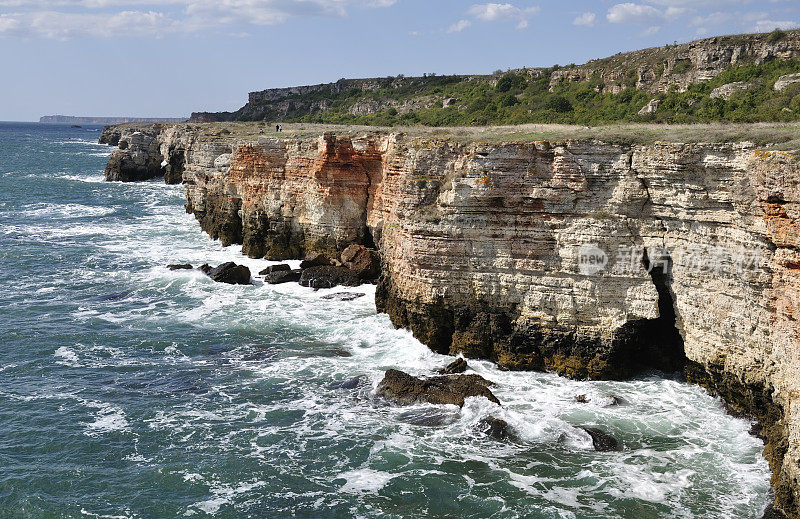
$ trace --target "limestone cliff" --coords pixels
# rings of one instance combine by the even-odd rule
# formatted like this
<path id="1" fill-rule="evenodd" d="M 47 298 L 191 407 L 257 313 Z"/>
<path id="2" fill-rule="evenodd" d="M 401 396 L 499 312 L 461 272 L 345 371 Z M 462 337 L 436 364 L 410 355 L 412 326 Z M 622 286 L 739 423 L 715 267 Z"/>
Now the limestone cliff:
<path id="1" fill-rule="evenodd" d="M 245 254 L 273 259 L 299 258 L 312 251 L 340 251 L 350 243 L 375 244 L 383 254 L 384 270 L 377 292 L 377 308 L 436 351 L 490 359 L 510 369 L 546 370 L 581 378 L 619 378 L 645 368 L 682 369 L 688 378 L 720 394 L 733 408 L 758 417 L 772 469 L 777 508 L 797 518 L 800 468 L 800 325 L 800 167 L 789 154 L 761 152 L 749 143 L 620 145 L 592 140 L 552 142 L 462 143 L 392 134 L 336 135 L 291 139 L 264 138 L 247 140 L 207 138 L 188 126 L 163 126 L 142 137 L 123 131 L 109 166 L 113 170 L 140 152 L 181 171 L 187 197 L 187 211 L 194 213 L 205 230 L 225 243 L 243 243 Z"/>

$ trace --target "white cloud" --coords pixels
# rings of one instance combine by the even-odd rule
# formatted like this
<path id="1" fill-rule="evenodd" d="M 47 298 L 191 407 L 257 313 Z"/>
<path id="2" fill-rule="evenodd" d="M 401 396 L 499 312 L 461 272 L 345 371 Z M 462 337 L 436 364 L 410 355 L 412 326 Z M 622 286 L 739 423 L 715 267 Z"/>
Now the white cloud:
<path id="1" fill-rule="evenodd" d="M 525 8 L 520 8 L 509 3 L 488 3 L 484 4 L 476 4 L 470 7 L 467 14 L 479 20 L 488 22 L 495 21 L 517 21 L 516 29 L 523 29 L 529 26 L 528 19 L 539 13 L 540 7 L 536 6 Z"/>
<path id="2" fill-rule="evenodd" d="M 753 27 L 754 32 L 769 32 L 775 29 L 789 30 L 798 28 L 800 25 L 798 22 L 786 20 L 780 21 L 766 19 L 757 21 Z"/>
<path id="3" fill-rule="evenodd" d="M 572 23 L 577 26 L 582 26 L 591 27 L 596 24 L 596 14 L 592 12 L 585 12 L 575 18 Z"/>
<path id="4" fill-rule="evenodd" d="M 394 5 L 397 0 L 0 0 L 0 6 L 15 10 L 0 16 L 0 36 L 37 37 L 63 39 L 81 36 L 105 37 L 139 35 L 159 35 L 182 32 L 187 33 L 210 29 L 227 29 L 226 33 L 244 34 L 246 26 L 268 26 L 283 23 L 294 17 L 313 16 L 345 16 L 351 7 L 370 8 L 381 8 Z"/>
<path id="5" fill-rule="evenodd" d="M 446 31 L 448 33 L 455 33 L 463 31 L 463 30 L 468 28 L 473 24 L 468 20 L 461 19 L 457 22 L 449 27 Z"/>
<path id="6" fill-rule="evenodd" d="M 663 19 L 663 13 L 654 7 L 647 5 L 628 3 L 615 4 L 610 8 L 606 16 L 607 20 L 612 23 L 631 23 L 648 24 Z"/>
<path id="7" fill-rule="evenodd" d="M 651 28 L 656 25 L 668 21 L 672 21 L 689 12 L 687 8 L 675 6 L 668 6 L 665 10 L 661 10 L 650 5 L 627 2 L 614 5 L 609 10 L 606 16 L 607 20 L 612 23 L 633 24 L 647 25 Z"/>

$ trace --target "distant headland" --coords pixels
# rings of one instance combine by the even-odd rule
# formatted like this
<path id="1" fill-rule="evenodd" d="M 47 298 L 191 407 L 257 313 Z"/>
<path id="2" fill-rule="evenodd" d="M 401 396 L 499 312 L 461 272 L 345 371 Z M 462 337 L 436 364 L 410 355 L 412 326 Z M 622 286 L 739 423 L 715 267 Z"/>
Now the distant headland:
<path id="1" fill-rule="evenodd" d="M 142 118 L 132 117 L 99 117 L 77 116 L 51 115 L 39 117 L 39 123 L 62 123 L 85 124 L 111 124 L 134 123 L 154 123 L 159 122 L 172 123 L 183 122 L 187 120 L 187 117 L 179 118 L 150 118 L 146 117 Z"/>

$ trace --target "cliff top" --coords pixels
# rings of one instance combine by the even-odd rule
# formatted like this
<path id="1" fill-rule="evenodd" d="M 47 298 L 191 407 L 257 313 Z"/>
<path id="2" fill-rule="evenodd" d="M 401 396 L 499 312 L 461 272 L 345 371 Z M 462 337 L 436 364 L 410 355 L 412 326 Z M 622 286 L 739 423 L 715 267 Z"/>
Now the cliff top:
<path id="1" fill-rule="evenodd" d="M 668 45 L 619 54 L 583 64 L 498 71 L 490 75 L 467 75 L 408 77 L 402 76 L 365 79 L 343 79 L 333 83 L 264 90 L 250 93 L 246 104 L 234 112 L 192 113 L 191 122 L 240 121 L 269 121 L 396 126 L 420 125 L 435 126 L 477 126 L 511 124 L 546 123 L 597 125 L 648 122 L 684 124 L 723 121 L 738 123 L 771 122 L 795 122 L 800 116 L 800 31 L 776 31 L 769 33 L 720 36 L 678 45 Z"/>
<path id="2" fill-rule="evenodd" d="M 259 122 L 222 122 L 218 123 L 183 123 L 174 125 L 196 132 L 206 140 L 256 140 L 260 137 L 279 138 L 315 138 L 326 132 L 333 132 L 340 135 L 354 136 L 368 134 L 404 133 L 413 138 L 434 139 L 446 139 L 460 143 L 483 142 L 494 143 L 507 142 L 560 141 L 572 139 L 583 140 L 595 139 L 616 144 L 648 144 L 658 141 L 685 143 L 715 143 L 748 141 L 760 146 L 775 150 L 800 150 L 800 123 L 773 123 L 729 124 L 719 123 L 691 125 L 641 124 L 608 125 L 595 127 L 557 124 L 536 124 L 472 127 L 438 127 L 416 126 L 386 127 L 301 123 L 283 123 L 283 132 L 274 132 L 274 126 Z M 119 128 L 152 128 L 151 124 L 121 124 Z"/>

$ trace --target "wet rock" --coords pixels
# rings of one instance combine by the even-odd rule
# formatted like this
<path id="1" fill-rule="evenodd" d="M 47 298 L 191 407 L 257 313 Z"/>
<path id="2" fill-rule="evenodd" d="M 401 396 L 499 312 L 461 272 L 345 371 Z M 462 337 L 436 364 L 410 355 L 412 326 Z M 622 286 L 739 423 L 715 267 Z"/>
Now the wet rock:
<path id="1" fill-rule="evenodd" d="M 315 289 L 330 288 L 341 285 L 344 286 L 357 286 L 362 284 L 362 280 L 357 277 L 351 270 L 345 267 L 335 266 L 315 266 L 304 269 L 299 281 L 302 286 L 310 287 Z"/>
<path id="2" fill-rule="evenodd" d="M 432 427 L 448 425 L 454 422 L 458 419 L 458 413 L 450 412 L 440 407 L 421 407 L 423 408 L 411 409 L 397 414 L 397 420 L 414 425 Z"/>
<path id="3" fill-rule="evenodd" d="M 369 249 L 361 245 L 354 244 L 347 247 L 341 254 L 341 263 L 352 270 L 360 279 L 369 280 L 374 280 L 378 278 L 381 272 L 381 262 L 379 252 L 373 249 Z"/>
<path id="4" fill-rule="evenodd" d="M 300 269 L 307 269 L 312 267 L 323 266 L 328 266 L 332 265 L 332 261 L 326 254 L 322 253 L 309 253 L 306 257 L 300 264 Z"/>
<path id="5" fill-rule="evenodd" d="M 457 374 L 465 372 L 468 368 L 466 360 L 462 358 L 458 358 L 443 369 L 438 371 L 441 374 Z"/>
<path id="6" fill-rule="evenodd" d="M 199 267 L 198 266 L 198 270 L 202 271 L 203 273 L 208 274 L 213 268 L 208 264 L 204 264 Z"/>
<path id="7" fill-rule="evenodd" d="M 226 262 L 210 270 L 206 273 L 212 280 L 223 283 L 232 284 L 237 284 L 246 285 L 251 283 L 251 274 L 249 268 L 242 265 L 238 265 L 233 262 Z"/>
<path id="8" fill-rule="evenodd" d="M 417 378 L 398 370 L 391 369 L 386 372 L 384 379 L 380 383 L 375 394 L 399 405 L 409 405 L 417 403 L 448 404 L 463 406 L 465 398 L 473 396 L 482 396 L 499 405 L 499 401 L 488 388 L 493 383 L 476 374 L 440 376 L 425 378 Z"/>
<path id="9" fill-rule="evenodd" d="M 193 269 L 193 265 L 187 263 L 185 264 L 170 264 L 166 266 L 167 269 L 172 270 L 189 270 Z"/>
<path id="10" fill-rule="evenodd" d="M 338 293 L 329 294 L 321 297 L 321 299 L 341 301 L 343 302 L 350 301 L 366 296 L 364 293 L 342 292 L 336 292 Z"/>
<path id="11" fill-rule="evenodd" d="M 281 284 L 291 282 L 296 282 L 300 281 L 302 271 L 298 269 L 296 270 L 292 270 L 276 271 L 265 275 L 264 281 L 269 284 Z"/>
<path id="12" fill-rule="evenodd" d="M 593 445 L 596 451 L 600 452 L 615 451 L 620 449 L 616 439 L 601 430 L 597 428 L 583 427 L 579 427 L 590 435 L 592 439 Z"/>
<path id="13" fill-rule="evenodd" d="M 492 416 L 488 416 L 478 422 L 477 426 L 479 430 L 488 436 L 497 440 L 505 441 L 513 438 L 509 424 L 504 420 Z"/>
<path id="14" fill-rule="evenodd" d="M 350 390 L 357 389 L 358 387 L 366 385 L 369 381 L 368 377 L 364 375 L 360 375 L 342 381 L 338 381 L 330 384 L 328 387 L 332 389 L 343 389 Z"/>
<path id="15" fill-rule="evenodd" d="M 259 275 L 264 276 L 272 273 L 290 271 L 291 267 L 287 264 L 278 264 L 276 265 L 271 265 L 266 267 L 266 268 L 259 272 Z"/>

